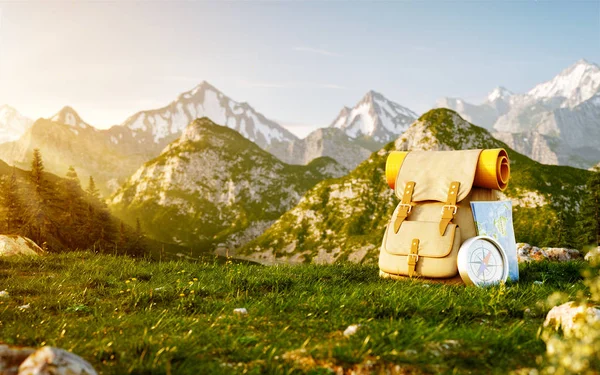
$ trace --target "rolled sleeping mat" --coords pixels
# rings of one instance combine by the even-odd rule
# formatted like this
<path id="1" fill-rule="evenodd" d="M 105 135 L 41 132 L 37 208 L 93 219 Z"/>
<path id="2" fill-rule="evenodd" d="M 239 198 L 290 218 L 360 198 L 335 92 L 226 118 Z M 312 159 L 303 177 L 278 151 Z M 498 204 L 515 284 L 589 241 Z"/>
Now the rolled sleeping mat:
<path id="1" fill-rule="evenodd" d="M 502 191 L 507 187 L 510 176 L 510 165 L 507 152 L 503 149 L 486 149 L 481 152 L 478 161 L 473 186 L 498 190 Z M 394 189 L 397 176 L 405 158 L 409 152 L 403 151 L 392 151 L 388 156 L 386 163 L 386 180 L 390 188 Z"/>
<path id="2" fill-rule="evenodd" d="M 386 161 L 386 169 L 385 167 L 386 178 L 388 185 L 391 189 L 395 188 L 396 179 L 405 158 L 409 152 L 405 151 L 394 151 L 390 152 Z"/>
<path id="3" fill-rule="evenodd" d="M 479 187 L 503 191 L 507 187 L 510 176 L 510 165 L 507 152 L 503 149 L 486 149 L 481 152 L 478 161 L 473 185 Z"/>

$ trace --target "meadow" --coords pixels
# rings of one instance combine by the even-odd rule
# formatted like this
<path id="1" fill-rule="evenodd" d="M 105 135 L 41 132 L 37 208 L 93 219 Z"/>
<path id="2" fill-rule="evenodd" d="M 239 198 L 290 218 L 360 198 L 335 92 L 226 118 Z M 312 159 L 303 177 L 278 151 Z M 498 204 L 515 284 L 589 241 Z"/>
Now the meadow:
<path id="1" fill-rule="evenodd" d="M 341 264 L 337 265 L 265 266 L 208 260 L 199 262 L 134 260 L 126 257 L 77 252 L 51 255 L 35 258 L 0 258 L 0 290 L 8 291 L 9 297 L 0 299 L 0 343 L 35 347 L 50 345 L 70 350 L 86 359 L 102 374 L 297 374 L 361 373 L 436 374 L 440 373 L 501 374 L 542 366 L 546 347 L 537 334 L 551 305 L 546 302 L 556 291 L 571 297 L 586 290 L 581 275 L 585 262 L 554 263 L 544 262 L 521 265 L 521 280 L 517 283 L 481 288 L 426 283 L 418 280 L 380 280 L 377 265 Z M 347 337 L 342 333 L 351 324 L 360 324 L 356 334 Z M 235 315 L 235 308 L 247 308 L 248 315 Z"/>

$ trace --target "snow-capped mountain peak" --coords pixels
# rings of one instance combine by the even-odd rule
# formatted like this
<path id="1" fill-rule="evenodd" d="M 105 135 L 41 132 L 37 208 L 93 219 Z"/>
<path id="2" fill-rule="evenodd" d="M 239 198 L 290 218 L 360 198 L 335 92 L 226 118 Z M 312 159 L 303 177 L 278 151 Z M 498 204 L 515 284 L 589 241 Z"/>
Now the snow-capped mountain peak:
<path id="1" fill-rule="evenodd" d="M 207 117 L 217 124 L 223 125 L 236 130 L 244 136 L 262 147 L 266 147 L 274 141 L 288 141 L 298 139 L 293 134 L 274 121 L 268 119 L 246 103 L 240 103 L 231 99 L 207 82 L 205 80 L 192 89 L 181 94 L 168 105 L 159 109 L 139 112 L 128 118 L 122 125 L 131 129 L 138 138 L 149 136 L 155 144 L 179 136 L 189 123 L 198 118 Z"/>
<path id="2" fill-rule="evenodd" d="M 352 138 L 368 137 L 379 143 L 385 143 L 394 139 L 400 134 L 405 131 L 408 127 L 418 116 L 415 112 L 388 99 L 383 95 L 373 90 L 369 90 L 363 97 L 354 108 L 344 107 L 330 126 L 344 130 L 346 134 Z"/>
<path id="3" fill-rule="evenodd" d="M 497 100 L 502 100 L 507 101 L 512 95 L 513 97 L 514 93 L 507 89 L 501 86 L 497 86 L 493 91 L 488 94 L 487 99 L 488 102 L 493 102 Z"/>
<path id="4" fill-rule="evenodd" d="M 14 141 L 20 138 L 33 123 L 32 120 L 22 115 L 15 109 L 7 105 L 0 105 L 0 143 Z"/>
<path id="5" fill-rule="evenodd" d="M 70 106 L 66 106 L 49 119 L 52 121 L 68 125 L 73 127 L 85 129 L 91 126 L 84 121 L 83 121 L 77 112 Z"/>
<path id="6" fill-rule="evenodd" d="M 583 59 L 581 59 L 561 72 L 551 80 L 538 85 L 528 92 L 527 96 L 534 100 L 545 100 L 555 98 L 562 98 L 565 100 L 561 106 L 564 107 L 573 107 L 590 98 L 600 90 L 600 67 Z"/>

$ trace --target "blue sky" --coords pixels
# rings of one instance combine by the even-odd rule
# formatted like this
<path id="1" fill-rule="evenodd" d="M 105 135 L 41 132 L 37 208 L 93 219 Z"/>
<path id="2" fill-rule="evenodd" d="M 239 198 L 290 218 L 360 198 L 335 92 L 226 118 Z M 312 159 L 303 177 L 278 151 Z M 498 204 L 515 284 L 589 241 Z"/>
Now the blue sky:
<path id="1" fill-rule="evenodd" d="M 136 111 L 166 105 L 179 94 L 206 80 L 235 100 L 246 101 L 268 117 L 289 124 L 298 124 L 301 131 L 330 124 L 344 105 L 353 106 L 368 90 L 373 89 L 419 113 L 426 111 L 442 96 L 454 96 L 477 102 L 496 86 L 502 85 L 515 92 L 525 92 L 536 84 L 549 79 L 581 58 L 600 64 L 600 2 L 546 2 L 538 1 L 485 2 L 481 1 L 373 2 L 344 1 L 336 2 L 220 2 L 214 1 L 192 2 L 34 2 L 4 3 L 0 1 L 0 103 L 10 104 L 30 117 L 50 116 L 64 105 L 72 105 L 85 120 L 99 127 L 117 124 Z"/>

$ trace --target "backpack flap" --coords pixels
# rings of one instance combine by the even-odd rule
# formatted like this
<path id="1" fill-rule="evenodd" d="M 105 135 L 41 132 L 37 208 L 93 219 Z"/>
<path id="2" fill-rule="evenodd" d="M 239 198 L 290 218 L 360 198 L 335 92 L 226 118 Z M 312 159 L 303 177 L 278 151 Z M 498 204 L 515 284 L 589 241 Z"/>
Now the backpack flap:
<path id="1" fill-rule="evenodd" d="M 480 154 L 483 150 L 464 150 L 460 151 L 412 151 L 405 157 L 396 179 L 395 192 L 400 200 L 408 182 L 414 182 L 414 189 L 412 193 L 412 202 L 435 201 L 446 202 L 449 188 L 454 181 L 460 184 L 455 201 L 459 202 L 468 196 L 472 188 Z"/>
<path id="2" fill-rule="evenodd" d="M 456 224 L 449 224 L 443 236 L 439 236 L 439 222 L 425 222 L 405 221 L 396 234 L 392 225 L 388 225 L 383 241 L 379 261 L 380 270 L 395 275 L 416 276 L 436 278 L 449 278 L 454 276 L 458 273 L 457 262 L 457 256 L 461 241 L 460 230 Z"/>

